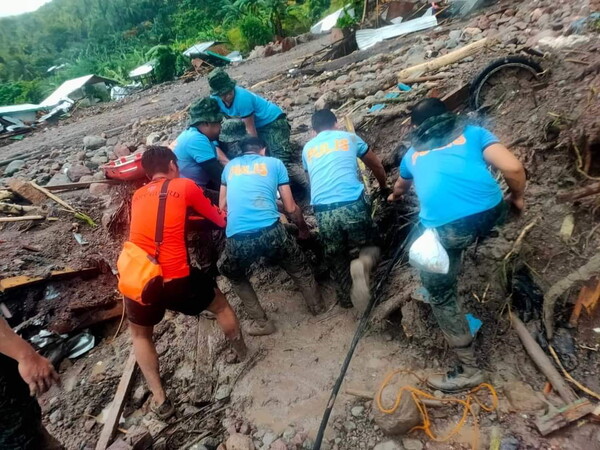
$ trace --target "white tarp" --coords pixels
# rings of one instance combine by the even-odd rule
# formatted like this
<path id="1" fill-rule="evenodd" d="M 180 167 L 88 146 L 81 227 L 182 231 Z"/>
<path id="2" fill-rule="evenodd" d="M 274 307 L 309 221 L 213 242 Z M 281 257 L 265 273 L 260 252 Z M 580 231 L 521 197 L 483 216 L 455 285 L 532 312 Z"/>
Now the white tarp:
<path id="1" fill-rule="evenodd" d="M 386 26 L 378 29 L 371 29 L 357 30 L 356 35 L 356 39 L 358 47 L 361 51 L 367 49 L 384 40 L 396 37 L 434 27 L 438 25 L 437 18 L 434 16 L 425 16 L 398 24 Z"/>
<path id="2" fill-rule="evenodd" d="M 339 18 L 344 14 L 344 10 L 346 10 L 346 13 L 353 17 L 355 16 L 354 9 L 348 5 L 343 8 L 327 16 L 320 21 L 313 25 L 310 30 L 312 34 L 323 34 L 330 33 L 331 29 L 335 27 Z"/>

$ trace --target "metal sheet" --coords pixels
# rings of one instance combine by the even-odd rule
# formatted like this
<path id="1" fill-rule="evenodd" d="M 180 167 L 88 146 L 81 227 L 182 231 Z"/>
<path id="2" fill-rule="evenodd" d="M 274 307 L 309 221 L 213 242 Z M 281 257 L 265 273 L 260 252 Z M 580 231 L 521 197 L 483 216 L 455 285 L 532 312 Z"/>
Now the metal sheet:
<path id="1" fill-rule="evenodd" d="M 197 43 L 183 52 L 184 55 L 188 57 L 192 57 L 192 55 L 198 55 L 202 54 L 216 43 L 217 42 L 213 41 L 209 42 Z"/>
<path id="2" fill-rule="evenodd" d="M 50 108 L 62 103 L 66 99 L 68 99 L 70 94 L 84 86 L 90 84 L 94 84 L 104 82 L 118 84 L 114 81 L 107 78 L 97 76 L 92 74 L 66 81 L 53 92 L 50 96 L 40 103 L 40 106 Z"/>
<path id="3" fill-rule="evenodd" d="M 438 25 L 437 18 L 434 16 L 426 16 L 398 24 L 386 26 L 378 29 L 370 29 L 358 30 L 356 33 L 356 40 L 360 50 L 365 50 L 384 40 L 396 37 L 434 27 Z"/>
<path id="4" fill-rule="evenodd" d="M 312 34 L 325 34 L 330 32 L 332 28 L 336 26 L 338 20 L 342 15 L 345 9 L 350 16 L 354 17 L 355 14 L 354 9 L 349 7 L 349 4 L 344 7 L 327 16 L 320 21 L 313 25 L 310 30 Z"/>
<path id="5" fill-rule="evenodd" d="M 149 74 L 153 69 L 153 65 L 150 63 L 146 63 L 129 72 L 129 76 L 130 78 L 134 78 Z"/>

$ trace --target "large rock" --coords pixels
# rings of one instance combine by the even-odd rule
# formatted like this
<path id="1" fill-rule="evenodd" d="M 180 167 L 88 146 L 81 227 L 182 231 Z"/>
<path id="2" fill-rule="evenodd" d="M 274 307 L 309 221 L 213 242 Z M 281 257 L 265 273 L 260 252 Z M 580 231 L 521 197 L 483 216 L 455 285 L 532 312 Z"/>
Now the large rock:
<path id="1" fill-rule="evenodd" d="M 90 185 L 89 190 L 90 194 L 96 196 L 101 197 L 99 196 L 109 195 L 111 190 L 111 185 L 107 183 L 94 183 Z"/>
<path id="2" fill-rule="evenodd" d="M 516 381 L 505 384 L 503 390 L 510 404 L 516 411 L 525 412 L 531 412 L 545 409 L 546 405 L 544 401 L 538 398 L 537 394 L 529 384 L 519 381 Z"/>
<path id="3" fill-rule="evenodd" d="M 78 182 L 82 176 L 86 175 L 90 175 L 92 174 L 91 170 L 87 167 L 83 165 L 79 164 L 75 164 L 67 169 L 67 176 L 71 182 Z"/>
<path id="4" fill-rule="evenodd" d="M 105 139 L 100 136 L 97 136 L 92 135 L 88 136 L 85 136 L 83 140 L 84 148 L 87 150 L 94 150 L 102 147 L 106 145 L 106 139 Z"/>
<path id="5" fill-rule="evenodd" d="M 225 444 L 227 450 L 255 450 L 255 447 L 251 437 L 237 433 L 230 435 Z"/>
<path id="6" fill-rule="evenodd" d="M 132 147 L 134 152 L 136 148 L 135 145 L 121 144 L 114 147 L 114 154 L 118 157 L 122 157 L 129 156 L 132 152 Z"/>
<path id="7" fill-rule="evenodd" d="M 279 439 L 274 442 L 273 442 L 269 448 L 269 450 L 287 450 L 288 448 L 287 444 L 281 439 Z"/>
<path id="8" fill-rule="evenodd" d="M 315 110 L 330 109 L 340 105 L 340 100 L 338 94 L 332 91 L 328 91 L 323 94 L 315 103 Z"/>
<path id="9" fill-rule="evenodd" d="M 144 427 L 140 426 L 133 426 L 127 430 L 127 434 L 125 438 L 125 442 L 131 446 L 133 450 L 146 450 L 152 448 L 153 443 L 153 439 L 151 435 L 148 430 Z"/>
<path id="10" fill-rule="evenodd" d="M 389 414 L 380 411 L 378 407 L 373 408 L 374 421 L 381 429 L 385 434 L 394 436 L 406 434 L 414 427 L 422 423 L 422 419 L 416 404 L 409 393 L 405 391 L 402 395 L 400 403 L 397 408 L 393 413 Z M 389 408 L 394 405 L 399 388 L 405 385 L 414 383 L 414 380 L 407 376 L 399 378 L 393 385 L 388 385 L 383 392 L 382 399 L 382 407 Z"/>
<path id="11" fill-rule="evenodd" d="M 35 205 L 40 205 L 44 203 L 48 200 L 46 196 L 41 192 L 33 187 L 30 183 L 22 179 L 16 178 L 14 179 L 10 179 L 8 183 L 8 187 L 12 191 L 31 203 Z"/>
<path id="12" fill-rule="evenodd" d="M 9 177 L 13 175 L 24 167 L 26 163 L 26 161 L 22 160 L 16 160 L 9 163 L 4 172 L 4 176 Z"/>
<path id="13" fill-rule="evenodd" d="M 146 139 L 146 146 L 156 145 L 160 142 L 163 135 L 161 132 L 153 132 L 148 135 Z"/>
<path id="14" fill-rule="evenodd" d="M 376 445 L 373 450 L 404 450 L 402 446 L 399 444 L 395 442 L 390 440 L 390 441 L 383 442 Z"/>

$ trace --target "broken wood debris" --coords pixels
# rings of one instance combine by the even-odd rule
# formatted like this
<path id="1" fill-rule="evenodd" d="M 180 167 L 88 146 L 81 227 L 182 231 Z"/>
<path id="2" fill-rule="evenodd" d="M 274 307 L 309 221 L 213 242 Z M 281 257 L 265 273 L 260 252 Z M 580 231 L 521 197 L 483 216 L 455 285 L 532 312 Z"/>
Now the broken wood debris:
<path id="1" fill-rule="evenodd" d="M 16 215 L 21 215 L 25 213 L 32 212 L 39 212 L 38 208 L 34 206 L 30 206 L 13 204 L 0 202 L 0 212 L 5 214 Z"/>
<path id="2" fill-rule="evenodd" d="M 109 179 L 105 180 L 102 180 L 83 182 L 70 183 L 58 185 L 49 186 L 45 186 L 46 189 L 51 192 L 68 191 L 82 189 L 90 187 L 93 184 L 120 184 L 124 183 L 120 180 Z"/>
<path id="3" fill-rule="evenodd" d="M 46 217 L 42 215 L 28 215 L 30 216 L 10 217 L 1 217 L 0 219 L 0 223 L 11 222 L 27 221 L 40 220 L 44 220 Z"/>
<path id="4" fill-rule="evenodd" d="M 538 418 L 535 423 L 538 430 L 543 436 L 545 436 L 568 425 L 573 422 L 578 420 L 594 411 L 594 406 L 588 399 L 581 399 L 572 403 L 551 411 L 547 414 Z"/>
<path id="5" fill-rule="evenodd" d="M 55 195 L 45 188 L 38 185 L 33 181 L 29 183 L 36 189 L 58 204 L 64 207 L 67 211 L 71 213 L 78 219 L 85 221 L 88 225 L 92 226 L 96 226 L 96 224 L 90 216 L 77 210 L 65 201 L 61 199 Z"/>
<path id="6" fill-rule="evenodd" d="M 594 183 L 587 186 L 570 191 L 559 193 L 557 196 L 557 200 L 563 202 L 569 201 L 573 201 L 588 197 L 596 194 L 600 194 L 600 182 Z"/>
<path id="7" fill-rule="evenodd" d="M 23 275 L 7 278 L 0 279 L 0 292 L 4 292 L 8 290 L 32 285 L 44 281 L 54 280 L 60 278 L 80 276 L 93 276 L 99 274 L 99 269 L 96 267 L 89 267 L 91 268 L 77 269 L 73 269 L 69 268 L 50 272 L 49 277 L 32 277 Z"/>
<path id="8" fill-rule="evenodd" d="M 578 323 L 579 317 L 584 307 L 590 316 L 600 300 L 600 279 L 596 277 L 593 277 L 584 284 L 580 291 L 572 312 L 569 322 L 570 326 L 576 327 Z"/>
<path id="9" fill-rule="evenodd" d="M 37 206 L 41 205 L 47 201 L 47 197 L 41 192 L 33 187 L 28 181 L 18 178 L 13 178 L 8 181 L 8 186 L 11 191 L 32 204 Z"/>

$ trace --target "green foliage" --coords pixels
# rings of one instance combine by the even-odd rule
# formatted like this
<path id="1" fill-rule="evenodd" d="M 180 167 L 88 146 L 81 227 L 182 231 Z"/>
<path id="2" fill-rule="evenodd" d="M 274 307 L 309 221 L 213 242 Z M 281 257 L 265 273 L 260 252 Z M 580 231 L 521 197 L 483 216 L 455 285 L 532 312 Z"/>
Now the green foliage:
<path id="1" fill-rule="evenodd" d="M 273 34 L 269 26 L 262 22 L 261 20 L 254 16 L 245 16 L 239 23 L 240 31 L 246 42 L 246 48 L 243 50 L 247 50 L 259 45 L 264 45 L 270 42 L 273 38 Z"/>
<path id="2" fill-rule="evenodd" d="M 356 26 L 359 22 L 357 18 L 348 13 L 348 9 L 345 9 L 341 15 L 338 19 L 336 25 L 337 28 L 344 29 L 352 28 Z"/>
<path id="3" fill-rule="evenodd" d="M 294 36 L 308 32 L 313 22 L 310 16 L 309 3 L 305 3 L 300 5 L 293 5 L 288 8 L 282 24 L 285 36 Z"/>
<path id="4" fill-rule="evenodd" d="M 230 29 L 227 33 L 227 39 L 232 46 L 236 49 L 243 51 L 248 51 L 248 44 L 246 39 L 242 33 L 241 29 L 239 27 L 235 27 Z"/>
<path id="5" fill-rule="evenodd" d="M 42 87 L 40 81 L 16 81 L 18 82 L 0 83 L 0 105 L 7 105 L 25 103 L 39 103 L 44 97 Z"/>
<path id="6" fill-rule="evenodd" d="M 315 22 L 321 19 L 330 6 L 332 0 L 308 0 L 307 4 L 308 4 L 309 15 L 311 22 Z"/>
<path id="7" fill-rule="evenodd" d="M 174 51 L 169 46 L 163 45 L 157 45 L 149 50 L 146 55 L 146 58 L 153 63 L 155 79 L 159 82 L 171 81 L 175 78 L 177 57 Z"/>

